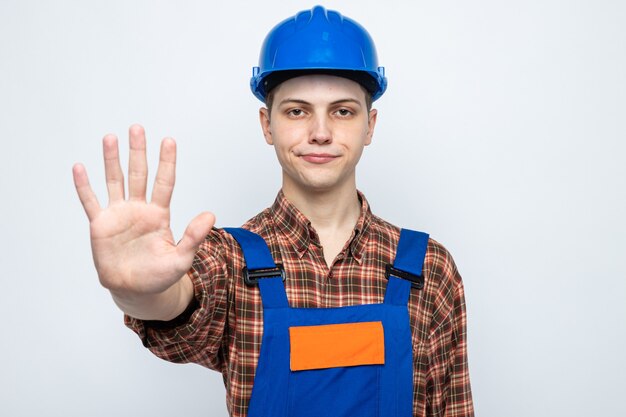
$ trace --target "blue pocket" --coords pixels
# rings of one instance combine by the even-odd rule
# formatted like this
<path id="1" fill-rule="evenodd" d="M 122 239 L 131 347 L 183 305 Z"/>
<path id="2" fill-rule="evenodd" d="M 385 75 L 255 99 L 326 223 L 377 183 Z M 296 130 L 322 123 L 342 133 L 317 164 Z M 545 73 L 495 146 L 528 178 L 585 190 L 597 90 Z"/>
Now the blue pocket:
<path id="1" fill-rule="evenodd" d="M 291 371 L 289 378 L 289 417 L 379 417 L 380 370 L 383 365 L 360 365 L 358 366 L 298 371 Z"/>

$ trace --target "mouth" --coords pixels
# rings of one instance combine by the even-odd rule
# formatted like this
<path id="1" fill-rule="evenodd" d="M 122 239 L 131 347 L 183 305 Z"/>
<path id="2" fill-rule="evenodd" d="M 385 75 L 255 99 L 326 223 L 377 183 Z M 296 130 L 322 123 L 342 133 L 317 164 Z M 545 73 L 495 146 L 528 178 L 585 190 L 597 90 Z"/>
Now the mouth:
<path id="1" fill-rule="evenodd" d="M 323 153 L 309 153 L 300 155 L 302 159 L 310 163 L 317 164 L 323 164 L 331 162 L 339 156 L 330 154 Z"/>

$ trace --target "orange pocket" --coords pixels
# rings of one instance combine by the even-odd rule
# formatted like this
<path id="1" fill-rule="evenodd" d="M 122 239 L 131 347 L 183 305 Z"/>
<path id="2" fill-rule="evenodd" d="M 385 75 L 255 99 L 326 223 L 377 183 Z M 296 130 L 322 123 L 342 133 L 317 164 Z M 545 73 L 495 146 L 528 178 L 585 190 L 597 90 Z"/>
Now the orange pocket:
<path id="1" fill-rule="evenodd" d="M 326 325 L 290 327 L 290 369 L 294 371 L 363 365 L 384 364 L 384 335 L 382 322 L 360 322 L 353 323 Z"/>

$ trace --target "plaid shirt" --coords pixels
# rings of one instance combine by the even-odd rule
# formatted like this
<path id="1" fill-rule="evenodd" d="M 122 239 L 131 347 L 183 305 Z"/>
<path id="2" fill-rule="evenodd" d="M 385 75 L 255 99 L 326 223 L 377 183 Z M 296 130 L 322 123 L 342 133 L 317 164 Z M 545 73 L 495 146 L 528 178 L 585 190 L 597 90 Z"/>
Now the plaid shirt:
<path id="1" fill-rule="evenodd" d="M 246 417 L 263 332 L 262 305 L 258 288 L 245 286 L 241 272 L 244 265 L 242 252 L 233 238 L 225 232 L 215 229 L 200 247 L 189 273 L 193 280 L 198 307 L 186 322 L 172 328 L 152 326 L 147 322 L 126 317 L 126 324 L 140 336 L 146 346 L 156 355 L 166 360 L 179 363 L 192 362 L 222 372 L 226 387 L 228 409 L 232 417 Z M 273 205 L 246 223 L 244 227 L 262 236 L 269 246 L 275 261 L 283 264 L 287 275 L 285 284 L 290 306 L 304 308 L 322 308 L 381 303 L 386 289 L 385 264 L 393 263 L 400 230 L 373 215 L 364 196 L 359 193 L 362 206 L 361 214 L 351 237 L 330 268 L 326 264 L 318 236 L 308 220 L 280 192 Z M 463 288 L 461 278 L 451 257 L 444 247 L 430 239 L 424 266 L 425 286 L 424 290 L 412 290 L 409 306 L 413 345 L 414 416 L 474 416 L 467 361 L 466 318 Z"/>

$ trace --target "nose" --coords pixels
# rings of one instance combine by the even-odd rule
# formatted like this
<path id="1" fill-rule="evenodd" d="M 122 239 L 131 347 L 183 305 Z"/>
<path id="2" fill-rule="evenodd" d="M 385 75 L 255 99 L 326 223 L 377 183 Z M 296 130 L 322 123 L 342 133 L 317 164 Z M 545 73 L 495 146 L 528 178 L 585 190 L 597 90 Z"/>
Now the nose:
<path id="1" fill-rule="evenodd" d="M 332 135 L 330 127 L 330 122 L 326 115 L 318 115 L 318 117 L 314 118 L 312 123 L 309 142 L 312 143 L 323 144 L 327 144 L 332 142 Z"/>

